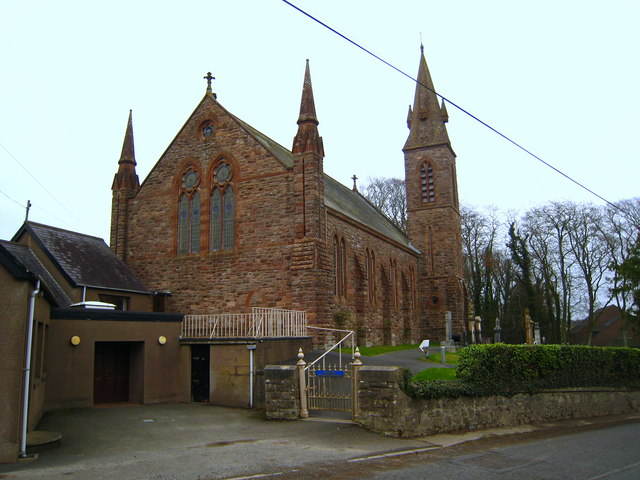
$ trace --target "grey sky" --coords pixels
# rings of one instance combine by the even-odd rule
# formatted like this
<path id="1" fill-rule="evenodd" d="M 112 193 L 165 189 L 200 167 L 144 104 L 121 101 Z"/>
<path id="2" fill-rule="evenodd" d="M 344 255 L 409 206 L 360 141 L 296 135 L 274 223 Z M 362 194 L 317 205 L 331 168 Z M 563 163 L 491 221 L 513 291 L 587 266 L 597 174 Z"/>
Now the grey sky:
<path id="1" fill-rule="evenodd" d="M 325 171 L 348 186 L 354 173 L 365 183 L 368 176 L 404 176 L 402 148 L 407 135 L 406 115 L 415 87 L 410 81 L 314 23 L 279 0 L 211 1 L 102 1 L 28 1 L 0 3 L 0 83 L 0 163 L 0 238 L 10 238 L 23 222 L 26 199 L 33 201 L 31 220 L 103 237 L 108 241 L 111 190 L 129 110 L 133 109 L 137 170 L 142 181 L 206 92 L 205 72 L 211 71 L 216 78 L 212 87 L 225 108 L 290 149 L 295 132 L 305 61 L 309 57 L 317 111 L 326 152 Z M 436 90 L 612 201 L 637 196 L 640 173 L 640 148 L 636 139 L 640 130 L 640 78 L 638 62 L 640 3 L 633 1 L 430 1 L 292 0 L 413 76 L 417 73 L 421 33 Z M 495 205 L 502 209 L 523 209 L 553 200 L 598 201 L 449 105 L 449 135 L 457 155 L 460 201 L 474 205 Z M 20 167 L 7 150 L 47 188 L 53 198 Z"/>

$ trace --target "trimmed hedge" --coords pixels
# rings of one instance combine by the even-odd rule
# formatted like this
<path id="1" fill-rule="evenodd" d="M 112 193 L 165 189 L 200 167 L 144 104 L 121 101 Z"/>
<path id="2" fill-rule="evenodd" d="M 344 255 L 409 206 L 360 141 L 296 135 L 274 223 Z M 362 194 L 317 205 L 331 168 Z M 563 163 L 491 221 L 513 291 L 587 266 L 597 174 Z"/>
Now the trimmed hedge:
<path id="1" fill-rule="evenodd" d="M 593 387 L 640 388 L 640 350 L 631 348 L 596 347 L 569 345 L 520 345 L 492 344 L 490 345 L 472 345 L 461 350 L 456 379 L 425 382 L 411 382 L 410 377 L 405 376 L 402 382 L 402 389 L 413 398 L 469 397 L 493 395 L 513 395 L 517 393 L 535 393 L 545 389 Z"/>

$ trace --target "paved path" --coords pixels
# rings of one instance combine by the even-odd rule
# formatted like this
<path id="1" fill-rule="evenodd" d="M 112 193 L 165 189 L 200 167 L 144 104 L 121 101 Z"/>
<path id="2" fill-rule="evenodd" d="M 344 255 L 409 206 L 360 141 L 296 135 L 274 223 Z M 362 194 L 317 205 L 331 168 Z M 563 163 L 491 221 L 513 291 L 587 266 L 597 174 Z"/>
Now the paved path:
<path id="1" fill-rule="evenodd" d="M 261 411 L 194 404 L 163 404 L 65 411 L 46 415 L 38 429 L 62 432 L 63 438 L 59 445 L 40 452 L 38 461 L 14 465 L 0 465 L 0 479 L 24 479 L 53 480 L 60 479 L 89 480 L 104 479 L 187 480 L 221 479 L 267 472 L 292 471 L 300 467 L 318 463 L 330 463 L 390 451 L 423 448 L 434 445 L 425 440 L 386 438 L 364 430 L 351 422 L 309 420 L 305 421 L 267 421 Z"/>
<path id="2" fill-rule="evenodd" d="M 425 354 L 417 348 L 413 349 L 400 350 L 383 354 L 371 356 L 361 356 L 362 365 L 381 366 L 397 366 L 409 368 L 415 374 L 428 368 L 452 368 L 453 366 L 425 361 Z M 327 362 L 331 364 L 338 363 L 339 354 L 331 352 L 327 357 Z M 324 352 L 320 351 L 316 351 L 308 355 L 305 359 L 308 363 L 315 359 Z M 350 361 L 350 354 L 342 353 L 343 362 Z M 430 352 L 434 353 L 439 352 L 439 348 L 432 348 Z"/>

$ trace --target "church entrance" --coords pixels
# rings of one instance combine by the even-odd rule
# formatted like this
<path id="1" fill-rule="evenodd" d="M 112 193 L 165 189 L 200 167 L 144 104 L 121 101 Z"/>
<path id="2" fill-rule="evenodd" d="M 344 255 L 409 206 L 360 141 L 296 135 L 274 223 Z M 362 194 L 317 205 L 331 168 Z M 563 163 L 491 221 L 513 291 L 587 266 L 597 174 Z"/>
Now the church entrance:
<path id="1" fill-rule="evenodd" d="M 95 342 L 95 349 L 94 374 L 94 404 L 109 403 L 129 402 L 129 344 L 126 342 Z"/>
<path id="2" fill-rule="evenodd" d="M 192 402 L 209 403 L 210 387 L 209 381 L 210 375 L 210 345 L 207 344 L 203 345 L 191 345 L 191 396 Z"/>

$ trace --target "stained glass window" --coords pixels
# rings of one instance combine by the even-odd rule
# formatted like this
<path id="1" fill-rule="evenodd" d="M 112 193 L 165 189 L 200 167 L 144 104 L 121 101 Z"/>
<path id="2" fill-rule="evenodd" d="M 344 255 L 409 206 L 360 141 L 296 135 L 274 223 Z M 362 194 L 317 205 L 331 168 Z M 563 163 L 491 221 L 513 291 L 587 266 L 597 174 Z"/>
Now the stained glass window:
<path id="1" fill-rule="evenodd" d="M 220 249 L 221 245 L 221 194 L 219 189 L 214 189 L 214 190 L 211 196 L 211 229 L 210 233 L 211 237 L 210 242 L 211 250 L 216 251 Z"/>
<path id="2" fill-rule="evenodd" d="M 211 220 L 210 231 L 211 238 L 210 245 L 211 250 L 216 251 L 222 249 L 233 249 L 234 245 L 234 220 L 235 200 L 233 188 L 231 183 L 233 176 L 233 171 L 231 165 L 222 160 L 215 168 L 213 172 L 213 180 L 211 200 L 211 212 L 210 216 Z"/>
<path id="3" fill-rule="evenodd" d="M 373 252 L 368 249 L 366 251 L 366 258 L 365 262 L 367 281 L 368 299 L 371 304 L 375 304 L 375 257 Z"/>
<path id="4" fill-rule="evenodd" d="M 191 199 L 191 208 L 190 231 L 190 253 L 194 253 L 199 251 L 200 241 L 200 199 L 199 194 L 196 190 Z"/>
<path id="5" fill-rule="evenodd" d="M 189 214 L 189 202 L 186 194 L 182 194 L 179 199 L 178 216 L 178 253 L 183 254 L 188 252 L 188 238 L 189 230 L 188 226 Z"/>
<path id="6" fill-rule="evenodd" d="M 339 291 L 341 296 L 346 297 L 346 251 L 345 242 L 343 238 L 340 241 L 340 256 L 339 260 L 340 264 L 340 275 L 339 282 L 340 280 Z"/>
<path id="7" fill-rule="evenodd" d="M 201 210 L 199 194 L 197 189 L 200 182 L 200 178 L 198 173 L 193 166 L 188 166 L 185 172 L 182 176 L 182 181 L 181 186 L 182 192 L 179 198 L 178 205 L 178 254 L 195 253 L 199 251 L 200 245 L 200 212 Z"/>
<path id="8" fill-rule="evenodd" d="M 224 205 L 223 228 L 223 249 L 233 249 L 234 231 L 234 197 L 232 188 L 228 187 L 224 193 Z"/>

